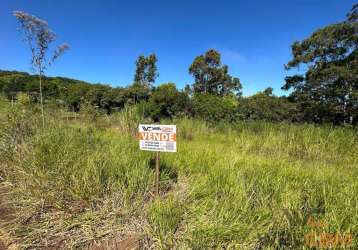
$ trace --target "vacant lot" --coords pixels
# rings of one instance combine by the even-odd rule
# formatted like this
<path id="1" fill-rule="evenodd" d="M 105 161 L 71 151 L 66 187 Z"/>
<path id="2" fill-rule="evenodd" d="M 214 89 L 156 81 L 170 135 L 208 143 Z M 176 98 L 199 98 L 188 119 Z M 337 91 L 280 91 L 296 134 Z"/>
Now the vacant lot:
<path id="1" fill-rule="evenodd" d="M 2 218 L 2 226 L 18 246 L 25 248 L 77 247 L 84 248 L 97 242 L 135 238 L 141 248 L 207 249 L 211 248 L 248 249 L 295 249 L 314 244 L 358 247 L 358 138 L 356 130 L 347 128 L 316 127 L 312 125 L 273 124 L 267 123 L 208 124 L 200 121 L 186 119 L 164 122 L 178 125 L 178 153 L 161 154 L 161 199 L 153 198 L 154 185 L 153 153 L 139 151 L 136 135 L 138 122 L 143 121 L 134 107 L 110 117 L 96 116 L 91 113 L 67 120 L 65 113 L 58 111 L 47 112 L 45 130 L 39 124 L 37 111 L 25 105 L 11 106 L 3 102 L 1 108 L 1 164 L 0 169 L 1 185 L 8 187 L 1 199 L 14 214 L 9 221 Z"/>

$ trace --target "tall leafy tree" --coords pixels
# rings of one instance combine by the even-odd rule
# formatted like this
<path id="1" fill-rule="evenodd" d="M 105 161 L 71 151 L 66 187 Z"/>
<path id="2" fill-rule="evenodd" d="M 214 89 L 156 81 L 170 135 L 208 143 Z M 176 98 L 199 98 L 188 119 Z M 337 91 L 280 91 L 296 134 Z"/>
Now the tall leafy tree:
<path id="1" fill-rule="evenodd" d="M 306 120 L 311 120 L 319 122 L 349 123 L 356 123 L 358 118 L 358 16 L 358 4 L 356 4 L 348 14 L 345 21 L 327 26 L 314 32 L 311 36 L 302 41 L 293 42 L 292 49 L 293 58 L 286 64 L 286 69 L 290 69 L 305 65 L 306 70 L 305 74 L 286 77 L 286 82 L 282 89 L 287 90 L 293 89 L 293 93 L 289 96 L 298 103 L 303 114 Z"/>
<path id="2" fill-rule="evenodd" d="M 149 86 L 154 83 L 159 74 L 157 68 L 156 64 L 157 62 L 157 58 L 155 54 L 152 54 L 146 57 L 144 55 L 140 55 L 136 61 L 135 63 L 136 65 L 136 70 L 134 78 L 134 82 Z"/>
<path id="3" fill-rule="evenodd" d="M 65 43 L 57 47 L 54 52 L 52 56 L 48 57 L 48 51 L 52 42 L 54 42 L 56 38 L 56 34 L 50 29 L 47 22 L 33 15 L 20 11 L 14 11 L 13 14 L 20 23 L 20 30 L 24 36 L 24 40 L 28 45 L 31 51 L 31 64 L 34 70 L 39 76 L 39 87 L 41 108 L 42 120 L 43 127 L 45 126 L 44 111 L 43 105 L 42 82 L 42 78 L 48 66 L 49 66 L 69 48 L 69 45 Z"/>
<path id="4" fill-rule="evenodd" d="M 189 68 L 189 73 L 193 75 L 195 81 L 193 85 L 193 93 L 205 93 L 218 95 L 223 96 L 234 94 L 240 97 L 242 87 L 239 78 L 233 77 L 228 74 L 228 66 L 222 64 L 221 60 L 221 56 L 219 52 L 213 49 L 210 49 L 202 55 L 196 57 L 192 63 Z"/>
<path id="5" fill-rule="evenodd" d="M 140 55 L 137 59 L 135 63 L 136 65 L 136 69 L 134 78 L 134 82 L 128 89 L 128 97 L 136 103 L 144 100 L 148 100 L 150 94 L 154 83 L 159 74 L 157 68 L 156 64 L 157 62 L 157 58 L 155 54 L 151 54 L 148 56 Z"/>

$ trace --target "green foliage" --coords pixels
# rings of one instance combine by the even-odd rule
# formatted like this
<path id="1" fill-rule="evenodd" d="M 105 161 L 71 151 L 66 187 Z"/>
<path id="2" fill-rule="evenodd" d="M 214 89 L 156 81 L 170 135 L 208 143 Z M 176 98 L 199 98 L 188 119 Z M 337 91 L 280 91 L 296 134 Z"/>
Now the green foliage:
<path id="1" fill-rule="evenodd" d="M 304 64 L 307 68 L 305 75 L 296 75 L 287 77 L 283 89 L 287 90 L 292 89 L 291 99 L 298 103 L 301 111 L 304 115 L 304 120 L 309 121 L 343 123 L 357 123 L 358 119 L 358 48 L 358 22 L 356 17 L 357 13 L 357 5 L 355 5 L 345 21 L 327 26 L 314 32 L 311 36 L 300 42 L 297 41 L 293 43 L 292 48 L 293 59 L 286 65 L 287 70 Z"/>
<path id="2" fill-rule="evenodd" d="M 199 56 L 195 58 L 193 62 L 189 68 L 189 73 L 193 75 L 195 80 L 193 87 L 193 93 L 205 93 L 214 94 L 222 96 L 225 96 L 233 94 L 237 96 L 241 96 L 241 89 L 242 87 L 239 78 L 233 77 L 228 74 L 228 66 L 221 63 L 221 56 L 219 52 L 215 50 L 211 49 L 204 54 Z"/>
<path id="3" fill-rule="evenodd" d="M 157 64 L 157 58 L 155 54 L 152 54 L 146 57 L 142 55 L 139 56 L 135 63 L 136 65 L 136 70 L 134 78 L 134 82 L 144 85 L 148 87 L 155 82 L 155 80 L 158 76 L 156 62 Z"/>
<path id="4" fill-rule="evenodd" d="M 223 121 L 234 121 L 236 118 L 236 111 L 238 103 L 236 98 L 229 96 L 225 97 L 221 97 L 216 95 L 208 94 L 195 94 L 192 100 L 192 108 L 193 116 L 202 119 L 206 121 L 214 122 Z"/>
<path id="5" fill-rule="evenodd" d="M 18 92 L 25 92 L 31 95 L 32 99 L 36 100 L 38 97 L 39 88 L 38 85 L 38 79 L 34 77 L 31 77 L 28 73 L 13 71 L 0 71 L 0 89 L 9 100 L 15 99 L 16 96 Z"/>
<path id="6" fill-rule="evenodd" d="M 141 100 L 143 96 L 139 90 L 127 90 L 120 88 L 113 88 L 107 85 L 95 84 L 90 84 L 85 82 L 67 78 L 59 77 L 43 77 L 42 86 L 43 84 L 44 103 L 47 104 L 51 102 L 55 103 L 59 106 L 66 107 L 71 111 L 79 111 L 84 103 L 89 103 L 97 108 L 105 110 L 108 115 L 114 111 L 122 109 L 127 102 L 137 93 L 138 99 Z M 16 99 L 17 93 L 22 92 L 27 93 L 31 98 L 32 102 L 36 103 L 39 102 L 39 98 L 38 75 L 30 75 L 26 73 L 13 71 L 0 71 L 0 90 L 6 95 L 9 100 Z"/>
<path id="7" fill-rule="evenodd" d="M 235 121 L 240 118 L 247 120 L 288 121 L 345 124 L 358 125 L 358 91 L 357 87 L 358 77 L 357 64 L 358 24 L 357 17 L 358 5 L 354 5 L 345 21 L 327 26 L 314 32 L 311 36 L 304 40 L 294 42 L 292 46 L 293 59 L 286 64 L 286 69 L 291 69 L 304 65 L 307 70 L 304 75 L 294 75 L 286 77 L 286 82 L 282 89 L 287 90 L 292 90 L 288 98 L 273 96 L 271 87 L 250 97 L 241 97 L 241 84 L 239 78 L 233 77 L 228 73 L 228 66 L 222 63 L 220 53 L 212 48 L 203 54 L 196 57 L 189 68 L 189 73 L 193 76 L 195 81 L 192 86 L 186 85 L 183 92 L 177 91 L 174 86 L 165 86 L 155 89 L 152 85 L 158 75 L 156 54 L 152 54 L 148 56 L 140 55 L 136 61 L 136 70 L 133 84 L 125 88 L 114 88 L 110 86 L 101 84 L 91 84 L 81 81 L 59 77 L 42 77 L 42 88 L 44 95 L 44 103 L 51 109 L 66 107 L 69 111 L 77 112 L 88 104 L 99 110 L 104 110 L 108 115 L 121 110 L 127 105 L 143 103 L 145 107 L 145 113 L 156 121 L 162 119 L 184 114 L 194 116 L 209 121 Z M 34 104 L 41 102 L 41 94 L 37 85 L 39 75 L 30 75 L 26 73 L 14 71 L 0 71 L 0 91 L 10 100 L 16 101 L 16 95 L 21 92 L 28 94 Z M 40 27 L 39 32 L 49 32 L 50 39 L 53 34 L 48 29 L 47 24 L 35 17 L 22 12 L 15 12 L 16 16 L 24 26 L 26 32 L 26 22 L 33 22 Z M 239 97 L 240 106 L 236 109 L 237 101 L 234 97 Z"/>
<path id="8" fill-rule="evenodd" d="M 272 88 L 268 88 L 262 92 L 260 92 L 252 96 L 245 98 L 241 98 L 239 101 L 238 114 L 241 119 L 248 120 L 262 120 L 274 122 L 289 121 L 296 121 L 300 119 L 296 109 L 296 104 L 291 102 L 285 97 L 279 97 L 272 95 Z"/>
<path id="9" fill-rule="evenodd" d="M 308 218 L 324 221 L 328 226 L 325 230 L 334 233 L 351 234 L 354 239 L 358 236 L 357 214 L 355 210 L 358 195 L 357 190 L 358 139 L 356 130 L 348 128 L 317 127 L 312 125 L 296 125 L 284 123 L 252 122 L 221 123 L 220 127 L 199 120 L 187 119 L 175 119 L 178 129 L 178 154 L 161 154 L 161 198 L 153 200 L 151 196 L 154 178 L 153 155 L 148 152 L 139 151 L 136 135 L 139 122 L 143 122 L 142 118 L 143 106 L 139 103 L 109 117 L 108 128 L 96 128 L 97 122 L 79 123 L 75 121 L 63 121 L 55 113 L 44 130 L 40 130 L 38 122 L 30 122 L 25 134 L 13 133 L 21 124 L 25 125 L 31 115 L 22 117 L 21 108 L 12 119 L 5 119 L 6 128 L 1 127 L 1 138 L 10 138 L 21 135 L 21 140 L 1 140 L 1 165 L 0 176 L 12 187 L 8 199 L 17 211 L 15 219 L 4 228 L 10 231 L 21 248 L 44 245 L 65 248 L 82 248 L 93 239 L 100 240 L 134 232 L 144 235 L 152 248 L 197 249 L 298 249 L 304 246 L 304 235 L 314 230 L 307 225 Z M 11 102 L 0 106 L 2 113 L 12 115 Z M 352 241 L 352 249 L 357 248 L 357 241 Z M 23 102 L 15 102 L 13 108 Z M 64 235 L 69 241 L 62 241 Z"/>
<path id="10" fill-rule="evenodd" d="M 146 115 L 151 117 L 155 121 L 165 118 L 173 118 L 173 117 L 187 114 L 189 103 L 189 97 L 185 93 L 177 91 L 175 84 L 171 83 L 161 85 L 156 89 L 146 105 Z"/>
<path id="11" fill-rule="evenodd" d="M 87 121 L 92 122 L 96 122 L 98 119 L 100 115 L 100 113 L 97 108 L 93 106 L 88 103 L 84 103 L 81 108 L 81 109 L 79 113 L 84 116 Z"/>
<path id="12" fill-rule="evenodd" d="M 125 95 L 127 98 L 129 104 L 136 104 L 142 101 L 146 101 L 149 99 L 151 92 L 151 88 L 148 86 L 144 84 L 138 83 L 140 82 L 135 82 L 125 90 Z"/>
<path id="13" fill-rule="evenodd" d="M 305 74 L 287 77 L 284 89 L 294 89 L 289 98 L 273 96 L 272 87 L 249 97 L 240 97 L 241 85 L 239 79 L 230 76 L 217 51 L 210 50 L 195 59 L 189 70 L 196 80 L 192 88 L 186 87 L 184 92 L 178 91 L 173 83 L 164 84 L 155 89 L 150 86 L 157 76 L 156 55 L 138 57 L 135 83 L 127 88 L 118 88 L 57 77 L 44 77 L 43 89 L 47 106 L 49 126 L 41 129 L 37 118 L 39 95 L 37 76 L 19 72 L 0 71 L 0 88 L 8 100 L 0 96 L 0 188 L 6 184 L 9 188 L 9 193 L 0 192 L 2 202 L 16 213 L 2 227 L 9 232 L 20 248 L 59 248 L 70 249 L 87 248 L 92 241 L 135 233 L 142 236 L 147 248 L 158 249 L 300 249 L 308 247 L 304 237 L 313 231 L 318 235 L 327 232 L 337 235 L 351 235 L 350 249 L 358 249 L 358 218 L 356 205 L 358 201 L 358 134 L 356 128 L 305 125 L 269 122 L 293 121 L 308 121 L 346 123 L 357 123 L 358 94 L 357 89 L 357 4 L 344 21 L 321 29 L 302 42 L 295 42 L 292 47 L 293 58 L 287 65 L 288 69 L 304 64 L 309 68 Z M 139 151 L 137 137 L 138 123 L 151 121 L 146 115 L 155 120 L 171 118 L 178 127 L 178 152 L 174 154 L 161 154 L 160 197 L 153 199 L 154 166 L 152 153 Z M 61 106 L 80 113 L 80 120 L 63 120 Z M 311 219 L 324 222 L 324 228 L 313 228 L 307 223 Z M 194 119 L 180 116 L 188 112 Z"/>

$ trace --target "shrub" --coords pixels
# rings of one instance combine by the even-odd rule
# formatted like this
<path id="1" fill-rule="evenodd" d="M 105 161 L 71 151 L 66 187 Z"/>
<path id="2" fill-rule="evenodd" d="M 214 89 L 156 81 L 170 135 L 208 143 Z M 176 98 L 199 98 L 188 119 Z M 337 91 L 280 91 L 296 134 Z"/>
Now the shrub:
<path id="1" fill-rule="evenodd" d="M 195 117 L 208 121 L 213 122 L 221 121 L 223 120 L 228 121 L 232 121 L 236 119 L 236 114 L 237 102 L 235 98 L 230 96 L 226 97 L 222 97 L 210 94 L 198 94 L 193 97 L 192 104 L 192 112 Z"/>
<path id="2" fill-rule="evenodd" d="M 98 119 L 100 115 L 100 113 L 98 109 L 92 105 L 88 103 L 83 103 L 81 106 L 80 112 L 79 112 L 85 119 L 86 120 L 90 122 L 96 122 Z"/>
<path id="3" fill-rule="evenodd" d="M 147 104 L 146 111 L 146 115 L 151 117 L 155 122 L 163 118 L 172 118 L 176 116 L 184 115 L 186 113 L 189 101 L 188 97 L 185 93 L 178 91 L 173 83 L 168 83 L 162 85 L 158 87 L 149 100 Z"/>
<path id="4" fill-rule="evenodd" d="M 260 120 L 280 122 L 281 121 L 295 121 L 298 117 L 296 113 L 296 108 L 295 104 L 290 102 L 284 97 L 278 97 L 271 94 L 267 88 L 264 92 L 260 92 L 252 96 L 245 98 L 240 98 L 240 104 L 238 108 L 238 114 L 242 119 L 247 120 Z"/>

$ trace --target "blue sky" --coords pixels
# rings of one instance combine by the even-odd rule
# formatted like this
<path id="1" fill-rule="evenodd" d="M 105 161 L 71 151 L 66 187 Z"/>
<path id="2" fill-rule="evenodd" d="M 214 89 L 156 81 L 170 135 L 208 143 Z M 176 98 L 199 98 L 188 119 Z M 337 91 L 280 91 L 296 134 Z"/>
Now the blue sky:
<path id="1" fill-rule="evenodd" d="M 47 71 L 47 75 L 55 76 L 59 75 L 83 80 L 95 83 L 99 82 L 119 86 L 132 84 L 135 67 L 134 62 L 139 54 L 157 53 L 159 75 L 156 84 L 172 81 L 180 88 L 194 80 L 188 73 L 188 68 L 195 57 L 210 48 L 218 49 L 221 53 L 223 62 L 228 65 L 230 74 L 239 77 L 243 84 L 244 95 L 250 95 L 269 86 L 273 87 L 276 94 L 285 94 L 280 89 L 287 74 L 282 66 L 291 58 L 290 47 L 293 41 L 303 39 L 311 34 L 317 28 L 343 20 L 356 0 L 216 0 L 149 0 L 145 1 L 85 0 L 0 0 L 0 69 L 30 71 L 29 60 L 30 53 L 17 31 L 18 23 L 10 13 L 14 10 L 23 10 L 48 21 L 51 28 L 57 33 L 58 43 L 68 42 L 72 48 Z"/>

